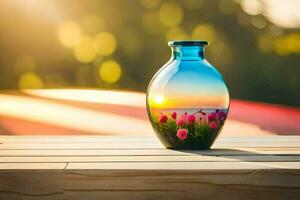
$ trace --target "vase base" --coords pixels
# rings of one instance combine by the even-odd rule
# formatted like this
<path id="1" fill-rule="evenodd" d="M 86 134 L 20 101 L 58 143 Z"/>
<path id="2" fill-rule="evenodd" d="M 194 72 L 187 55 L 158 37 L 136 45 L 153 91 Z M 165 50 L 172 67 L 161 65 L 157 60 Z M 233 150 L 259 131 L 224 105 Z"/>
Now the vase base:
<path id="1" fill-rule="evenodd" d="M 167 149 L 174 150 L 209 150 L 212 148 L 208 147 L 166 147 Z"/>

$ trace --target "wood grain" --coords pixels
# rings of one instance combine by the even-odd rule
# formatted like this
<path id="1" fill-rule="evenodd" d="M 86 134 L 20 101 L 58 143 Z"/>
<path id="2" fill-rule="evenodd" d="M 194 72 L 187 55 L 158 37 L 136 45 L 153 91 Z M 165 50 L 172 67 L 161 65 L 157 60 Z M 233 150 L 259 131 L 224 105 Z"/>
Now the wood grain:
<path id="1" fill-rule="evenodd" d="M 300 175 L 299 170 L 275 170 L 265 169 L 255 170 L 246 169 L 242 170 L 191 170 L 187 171 L 181 170 L 63 170 L 65 171 L 57 170 L 24 170 L 12 172 L 8 170 L 0 170 L 1 180 L 0 199 L 70 199 L 74 200 L 91 199 L 142 199 L 140 200 L 161 199 L 171 200 L 176 199 L 189 199 L 193 200 L 204 199 L 257 199 L 261 200 L 270 199 L 298 199 L 300 194 Z"/>
<path id="2" fill-rule="evenodd" d="M 261 199 L 299 199 L 300 195 L 300 136 L 219 137 L 212 150 L 200 151 L 177 151 L 164 149 L 155 137 L 131 137 L 66 136 L 0 136 L 0 189 L 0 199 L 71 199 L 129 199 L 151 200 L 156 199 L 172 200 L 181 199 Z"/>
<path id="3" fill-rule="evenodd" d="M 33 157 L 14 157 L 12 156 L 0 157 L 0 163 L 52 163 L 54 162 L 59 163 L 63 162 L 64 163 L 86 163 L 109 162 L 239 162 L 243 161 L 248 162 L 300 162 L 300 156 L 288 155 L 282 156 L 266 155 L 244 156 L 207 156 L 191 155 L 186 156 L 63 156 L 55 157 L 47 156 L 39 157 L 41 156 Z"/>

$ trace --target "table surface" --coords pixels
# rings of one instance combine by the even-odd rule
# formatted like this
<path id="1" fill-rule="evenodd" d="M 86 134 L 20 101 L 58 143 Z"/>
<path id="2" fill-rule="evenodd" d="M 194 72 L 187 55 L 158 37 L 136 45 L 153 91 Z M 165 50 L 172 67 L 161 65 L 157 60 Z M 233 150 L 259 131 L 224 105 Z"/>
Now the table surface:
<path id="1" fill-rule="evenodd" d="M 300 169 L 300 136 L 276 136 L 236 137 L 219 137 L 213 146 L 212 150 L 198 151 L 177 151 L 165 149 L 155 137 L 148 136 L 136 137 L 132 136 L 128 137 L 112 136 L 0 136 L 0 168 L 3 169 L 112 169 L 181 169 L 185 170 L 192 169 L 278 169 Z"/>
<path id="2" fill-rule="evenodd" d="M 0 136 L 0 188 L 0 199 L 99 199 L 99 197 L 106 199 L 162 199 L 166 200 L 187 199 L 195 200 L 212 198 L 217 199 L 299 199 L 300 193 L 300 136 L 279 136 L 269 135 L 252 137 L 245 136 L 234 137 L 224 136 L 219 137 L 211 150 L 199 151 L 177 151 L 164 149 L 155 137 L 147 136 L 49 136 Z"/>

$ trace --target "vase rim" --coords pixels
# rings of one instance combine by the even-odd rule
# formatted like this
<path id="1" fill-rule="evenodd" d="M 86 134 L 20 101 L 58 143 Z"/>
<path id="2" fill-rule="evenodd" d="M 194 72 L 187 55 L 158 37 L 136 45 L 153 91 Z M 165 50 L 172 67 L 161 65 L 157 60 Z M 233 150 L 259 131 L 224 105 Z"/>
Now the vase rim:
<path id="1" fill-rule="evenodd" d="M 174 41 L 169 41 L 168 44 L 170 46 L 203 46 L 208 45 L 208 41 L 202 40 L 172 40 Z"/>

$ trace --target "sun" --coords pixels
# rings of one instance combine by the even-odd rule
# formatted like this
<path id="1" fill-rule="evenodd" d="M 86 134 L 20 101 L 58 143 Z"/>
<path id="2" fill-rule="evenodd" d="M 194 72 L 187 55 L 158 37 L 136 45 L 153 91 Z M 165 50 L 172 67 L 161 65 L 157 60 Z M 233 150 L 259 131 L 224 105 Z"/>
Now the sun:
<path id="1" fill-rule="evenodd" d="M 161 95 L 158 95 L 154 96 L 154 102 L 158 105 L 160 105 L 164 103 L 164 97 Z"/>

